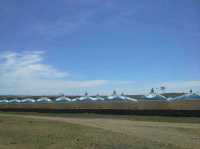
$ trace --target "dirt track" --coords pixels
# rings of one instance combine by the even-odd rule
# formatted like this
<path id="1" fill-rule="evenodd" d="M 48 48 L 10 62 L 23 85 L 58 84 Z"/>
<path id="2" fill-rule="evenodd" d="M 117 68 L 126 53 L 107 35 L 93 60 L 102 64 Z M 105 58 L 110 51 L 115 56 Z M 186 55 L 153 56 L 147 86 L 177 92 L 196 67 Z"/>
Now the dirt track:
<path id="1" fill-rule="evenodd" d="M 200 143 L 200 124 L 183 123 L 179 123 L 157 122 L 153 122 L 135 121 L 118 119 L 96 118 L 71 118 L 44 116 L 14 115 L 17 116 L 27 118 L 44 120 L 53 121 L 64 122 L 94 127 L 112 131 L 114 132 L 123 133 L 136 137 L 139 139 L 145 139 L 157 142 L 163 142 L 175 145 L 177 145 L 177 147 L 186 148 L 192 148 L 199 149 Z"/>

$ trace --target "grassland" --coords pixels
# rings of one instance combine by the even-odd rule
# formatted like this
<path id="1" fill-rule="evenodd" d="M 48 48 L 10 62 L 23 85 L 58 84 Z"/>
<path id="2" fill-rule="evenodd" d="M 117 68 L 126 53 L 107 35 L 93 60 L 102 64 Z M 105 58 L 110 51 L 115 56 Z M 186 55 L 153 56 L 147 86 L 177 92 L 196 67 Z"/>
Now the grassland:
<path id="1" fill-rule="evenodd" d="M 113 114 L 115 115 L 109 114 L 104 114 L 86 113 L 47 113 L 29 112 L 1 112 L 5 114 L 7 113 L 10 114 L 25 115 L 42 116 L 60 117 L 67 118 L 86 118 L 95 119 L 97 118 L 112 119 L 126 120 L 135 121 L 154 122 L 161 122 L 178 123 L 195 123 L 200 124 L 200 117 L 187 117 L 179 116 L 181 117 L 173 116 L 148 116 L 142 115 L 144 116 L 138 115 L 121 115 Z"/>
<path id="2" fill-rule="evenodd" d="M 22 113 L 20 114 L 10 114 L 0 113 L 0 149 L 18 149 L 16 148 L 25 149 L 77 149 L 108 149 L 106 148 L 127 149 L 129 148 L 134 149 L 172 149 L 191 148 L 198 149 L 200 144 L 200 129 L 199 118 L 186 118 L 156 117 L 130 116 L 119 116 L 106 115 L 108 116 L 91 114 L 48 114 L 42 115 L 34 113 L 30 115 Z"/>
<path id="3" fill-rule="evenodd" d="M 154 101 L 141 101 L 135 102 L 129 101 L 125 102 L 123 101 L 103 102 L 98 102 L 78 103 L 55 103 L 37 104 L 0 104 L 0 109 L 34 109 L 38 110 L 43 109 L 55 110 L 64 109 L 101 109 L 128 110 L 200 110 L 200 100 L 189 100 L 187 101 L 176 101 L 172 102 Z"/>

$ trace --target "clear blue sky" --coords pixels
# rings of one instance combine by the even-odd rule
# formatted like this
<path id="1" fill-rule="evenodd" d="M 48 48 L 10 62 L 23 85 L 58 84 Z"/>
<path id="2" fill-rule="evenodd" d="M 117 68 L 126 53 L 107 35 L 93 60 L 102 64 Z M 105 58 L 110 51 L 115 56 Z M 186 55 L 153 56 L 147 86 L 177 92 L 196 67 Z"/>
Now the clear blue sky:
<path id="1" fill-rule="evenodd" d="M 152 87 L 158 87 L 163 84 L 167 86 L 182 89 L 195 88 L 196 90 L 200 89 L 200 13 L 200 0 L 99 0 L 61 0 L 57 1 L 43 0 L 39 1 L 33 0 L 0 0 L 0 52 L 20 53 L 22 54 L 32 51 L 42 51 L 42 61 L 37 61 L 36 64 L 41 63 L 47 67 L 53 67 L 56 71 L 69 73 L 69 76 L 61 78 L 46 78 L 45 80 L 60 80 L 72 83 L 72 87 L 68 87 L 60 92 L 72 93 L 81 93 L 86 90 L 92 93 L 101 92 L 109 92 L 114 89 L 127 92 L 139 92 Z M 22 89 L 18 91 L 14 88 L 14 84 L 8 85 L 4 82 L 0 82 L 4 87 L 0 89 L 0 93 L 22 93 L 26 94 L 26 90 Z M 74 85 L 78 83 L 82 81 L 102 81 L 99 86 L 89 87 L 83 85 L 82 87 Z M 0 71 L 4 76 L 5 70 Z M 1 63 L 6 63 L 4 58 Z M 14 60 L 18 61 L 20 56 Z"/>

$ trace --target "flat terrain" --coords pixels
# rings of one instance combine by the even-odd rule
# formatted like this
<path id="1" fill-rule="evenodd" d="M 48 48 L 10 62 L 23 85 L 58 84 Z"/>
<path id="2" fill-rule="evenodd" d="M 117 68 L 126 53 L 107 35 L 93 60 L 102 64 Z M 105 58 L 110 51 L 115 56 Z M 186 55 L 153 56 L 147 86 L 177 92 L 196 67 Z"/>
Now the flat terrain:
<path id="1" fill-rule="evenodd" d="M 57 116 L 56 114 L 50 115 L 42 115 L 34 114 L 30 115 L 24 114 L 10 114 L 0 113 L 0 149 L 14 149 L 18 148 L 23 149 L 65 149 L 77 149 L 81 148 L 85 149 L 121 148 L 125 149 L 127 148 L 134 149 L 132 148 L 141 149 L 157 149 L 161 148 L 166 149 L 188 149 L 199 149 L 200 143 L 200 127 L 199 118 L 174 118 L 164 117 L 120 116 L 87 115 L 87 114 L 82 115 L 74 114 Z"/>
<path id="2" fill-rule="evenodd" d="M 35 111 L 38 110 L 56 110 L 85 109 L 102 109 L 121 110 L 200 110 L 200 100 L 189 100 L 187 101 L 168 102 L 158 101 L 139 101 L 137 102 L 129 101 L 123 102 L 125 101 L 102 102 L 87 102 L 83 103 L 79 102 L 59 103 L 55 103 L 35 104 L 9 104 L 0 104 L 0 110 L 15 109 L 21 110 L 26 109 Z"/>

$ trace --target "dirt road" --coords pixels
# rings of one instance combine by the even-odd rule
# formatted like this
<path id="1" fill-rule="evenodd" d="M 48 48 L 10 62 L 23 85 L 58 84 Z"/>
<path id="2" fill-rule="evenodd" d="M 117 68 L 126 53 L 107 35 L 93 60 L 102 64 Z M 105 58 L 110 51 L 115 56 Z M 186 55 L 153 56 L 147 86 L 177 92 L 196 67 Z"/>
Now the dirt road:
<path id="1" fill-rule="evenodd" d="M 51 121 L 64 122 L 82 125 L 87 126 L 109 130 L 115 132 L 122 133 L 136 137 L 139 139 L 146 139 L 157 142 L 164 142 L 168 144 L 172 144 L 182 148 L 192 148 L 199 149 L 200 145 L 200 124 L 183 123 L 179 123 L 157 122 L 150 122 L 125 120 L 121 119 L 93 118 L 81 118 L 61 117 L 43 116 L 21 115 L 14 115 L 16 116 L 26 118 L 45 120 Z"/>

